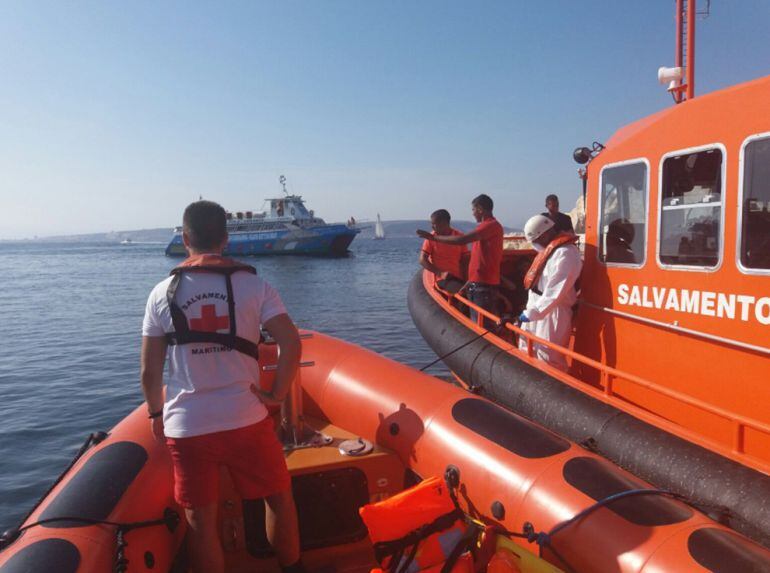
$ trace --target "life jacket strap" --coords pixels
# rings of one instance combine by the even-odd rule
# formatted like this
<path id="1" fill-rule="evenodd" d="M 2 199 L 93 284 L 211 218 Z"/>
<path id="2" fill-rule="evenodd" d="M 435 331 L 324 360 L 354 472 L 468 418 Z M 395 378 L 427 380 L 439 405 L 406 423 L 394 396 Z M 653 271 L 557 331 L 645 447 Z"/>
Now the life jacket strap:
<path id="1" fill-rule="evenodd" d="M 252 357 L 257 361 L 259 357 L 258 345 L 247 339 L 223 333 L 195 331 L 187 331 L 185 332 L 171 332 L 164 334 L 169 345 L 179 345 L 199 343 L 214 343 L 242 353 Z"/>
<path id="2" fill-rule="evenodd" d="M 578 241 L 579 237 L 572 233 L 563 232 L 556 236 L 548 245 L 545 249 L 536 256 L 526 274 L 524 280 L 524 288 L 534 292 L 539 295 L 544 294 L 537 287 L 538 281 L 544 269 L 547 262 L 553 254 L 558 248 L 568 244 L 574 244 Z"/>
<path id="3" fill-rule="evenodd" d="M 422 540 L 432 535 L 448 529 L 457 521 L 464 518 L 463 511 L 457 509 L 440 516 L 431 522 L 421 526 L 398 539 L 378 542 L 373 544 L 374 553 L 378 562 L 382 563 L 385 558 L 394 556 L 398 554 L 403 555 L 404 550 L 410 547 L 415 547 Z M 403 567 L 399 567 L 400 570 L 405 570 L 414 558 L 417 549 L 413 549 L 410 555 L 411 559 Z M 395 559 L 391 559 L 391 563 L 395 564 Z"/>
<path id="4" fill-rule="evenodd" d="M 177 267 L 171 271 L 172 279 L 167 290 L 167 301 L 171 316 L 174 331 L 164 334 L 169 345 L 180 345 L 198 343 L 214 343 L 242 353 L 258 360 L 259 354 L 258 345 L 250 340 L 236 335 L 236 316 L 232 282 L 231 275 L 239 270 L 256 274 L 256 269 L 248 265 L 227 267 L 201 265 L 192 267 Z M 185 272 L 208 272 L 223 275 L 225 279 L 228 301 L 229 327 L 229 333 L 225 333 L 191 330 L 187 318 L 182 310 L 176 302 L 176 295 L 181 277 Z"/>
<path id="5" fill-rule="evenodd" d="M 463 535 L 452 550 L 452 551 L 442 566 L 440 573 L 450 573 L 462 554 L 473 546 L 478 539 L 479 534 L 484 530 L 472 522 L 471 522 Z"/>

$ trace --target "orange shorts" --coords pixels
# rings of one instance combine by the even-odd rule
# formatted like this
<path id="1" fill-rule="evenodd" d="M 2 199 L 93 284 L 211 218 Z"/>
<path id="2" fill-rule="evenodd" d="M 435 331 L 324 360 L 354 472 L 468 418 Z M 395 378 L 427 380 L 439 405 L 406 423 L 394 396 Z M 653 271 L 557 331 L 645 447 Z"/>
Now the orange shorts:
<path id="1" fill-rule="evenodd" d="M 276 436 L 272 419 L 268 417 L 258 423 L 237 429 L 184 438 L 165 438 L 172 457 L 175 482 L 174 493 L 177 503 L 186 508 L 200 507 L 216 503 L 219 498 L 219 484 L 220 466 L 228 469 L 236 489 L 243 499 L 258 499 L 288 490 L 290 486 L 290 480 L 281 445 Z"/>

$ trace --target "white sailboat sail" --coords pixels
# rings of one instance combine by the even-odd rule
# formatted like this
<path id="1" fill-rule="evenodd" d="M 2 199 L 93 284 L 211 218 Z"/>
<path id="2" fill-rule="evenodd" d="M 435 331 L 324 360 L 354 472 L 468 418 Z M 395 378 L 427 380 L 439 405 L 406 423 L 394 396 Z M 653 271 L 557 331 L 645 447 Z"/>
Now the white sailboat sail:
<path id="1" fill-rule="evenodd" d="M 384 229 L 379 212 L 377 215 L 377 220 L 375 226 L 374 239 L 385 239 L 385 234 Z"/>

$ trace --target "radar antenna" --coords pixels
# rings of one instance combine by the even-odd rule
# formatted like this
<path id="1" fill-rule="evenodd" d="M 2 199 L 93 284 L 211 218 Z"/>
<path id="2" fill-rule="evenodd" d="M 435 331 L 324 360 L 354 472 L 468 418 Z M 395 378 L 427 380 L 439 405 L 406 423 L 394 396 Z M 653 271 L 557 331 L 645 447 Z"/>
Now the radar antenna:
<path id="1" fill-rule="evenodd" d="M 659 68 L 658 78 L 661 83 L 669 83 L 668 90 L 672 95 L 676 104 L 691 99 L 695 96 L 695 22 L 697 17 L 704 19 L 710 15 L 710 8 L 711 0 L 705 0 L 705 10 L 698 11 L 696 7 L 697 0 L 676 0 L 676 11 L 675 15 L 676 27 L 675 68 Z"/>
<path id="2" fill-rule="evenodd" d="M 279 183 L 282 185 L 283 191 L 286 196 L 288 196 L 288 193 L 286 189 L 286 177 L 283 175 L 282 174 L 279 178 Z"/>

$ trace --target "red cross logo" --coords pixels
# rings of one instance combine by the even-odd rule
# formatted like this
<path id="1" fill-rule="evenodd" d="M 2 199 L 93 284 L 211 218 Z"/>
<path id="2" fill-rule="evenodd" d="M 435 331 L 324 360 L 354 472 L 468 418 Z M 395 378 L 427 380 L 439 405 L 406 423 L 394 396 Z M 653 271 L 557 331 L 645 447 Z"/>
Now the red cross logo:
<path id="1" fill-rule="evenodd" d="M 228 329 L 230 324 L 229 320 L 229 316 L 216 316 L 216 306 L 212 304 L 210 305 L 203 305 L 201 309 L 201 318 L 191 318 L 189 322 L 192 330 L 210 332 L 215 332 L 222 329 Z"/>

